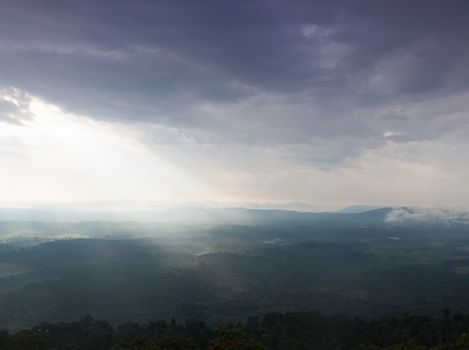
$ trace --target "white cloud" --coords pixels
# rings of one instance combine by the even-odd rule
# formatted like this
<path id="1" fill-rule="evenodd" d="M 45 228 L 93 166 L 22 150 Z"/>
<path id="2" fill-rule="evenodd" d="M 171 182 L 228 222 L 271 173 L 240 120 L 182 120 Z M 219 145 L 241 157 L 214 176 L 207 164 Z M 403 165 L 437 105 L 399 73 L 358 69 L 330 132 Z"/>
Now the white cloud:
<path id="1" fill-rule="evenodd" d="M 0 190 L 3 202 L 13 203 L 38 202 L 72 202 L 119 199 L 152 200 L 202 199 L 211 192 L 206 186 L 159 155 L 156 151 L 151 152 L 137 140 L 131 137 L 131 130 L 122 124 L 98 122 L 86 117 L 68 113 L 35 97 L 24 94 L 19 97 L 14 95 L 7 95 L 10 99 L 18 98 L 18 103 L 26 107 L 31 119 L 20 124 L 0 123 L 0 145 L 2 149 L 0 153 Z"/>
<path id="2" fill-rule="evenodd" d="M 386 217 L 386 222 L 392 224 L 419 223 L 431 223 L 450 224 L 454 223 L 465 224 L 469 224 L 469 211 L 462 209 L 453 209 L 431 208 L 399 208 L 397 209 L 393 209 Z"/>
<path id="3" fill-rule="evenodd" d="M 393 139 L 399 135 L 387 133 L 375 142 L 352 135 L 312 136 L 296 143 L 294 137 L 281 137 L 279 142 L 244 142 L 246 123 L 239 125 L 239 139 L 223 138 L 224 133 L 208 133 L 203 130 L 172 127 L 153 123 L 131 123 L 103 122 L 70 113 L 33 96 L 22 93 L 17 101 L 22 104 L 30 118 L 21 124 L 0 122 L 0 188 L 3 202 L 13 203 L 40 202 L 54 203 L 61 202 L 121 201 L 143 202 L 154 201 L 197 201 L 269 203 L 283 203 L 299 201 L 328 208 L 355 204 L 469 207 L 468 164 L 461 162 L 461 156 L 469 147 L 463 128 L 443 134 L 436 138 L 401 142 Z M 256 100 L 245 106 L 211 106 L 210 114 L 229 113 L 233 116 L 256 106 Z M 279 127 L 286 128 L 278 133 L 291 133 L 286 119 Z M 248 122 L 249 116 L 242 115 Z"/>

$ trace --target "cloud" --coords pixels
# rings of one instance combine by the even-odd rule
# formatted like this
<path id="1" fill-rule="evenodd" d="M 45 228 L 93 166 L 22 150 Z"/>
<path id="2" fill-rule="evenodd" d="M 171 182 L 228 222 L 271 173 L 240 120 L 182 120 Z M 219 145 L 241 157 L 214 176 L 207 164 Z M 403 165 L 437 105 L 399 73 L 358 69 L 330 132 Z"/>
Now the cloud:
<path id="1" fill-rule="evenodd" d="M 229 196 L 242 196 L 268 201 L 274 198 L 309 201 L 314 197 L 353 205 L 353 196 L 364 204 L 388 202 L 419 205 L 437 202 L 436 192 L 447 205 L 469 205 L 458 188 L 467 188 L 467 167 L 464 161 L 467 152 L 469 132 L 469 57 L 467 16 L 468 4 L 462 0 L 448 2 L 416 0 L 411 7 L 407 1 L 335 0 L 297 1 L 293 2 L 256 0 L 247 2 L 209 0 L 201 2 L 160 0 L 59 2 L 48 0 L 5 0 L 0 6 L 0 87 L 10 87 L 51 104 L 70 114 L 122 127 L 151 152 L 164 153 L 164 158 L 229 192 Z M 0 122 L 25 124 L 32 118 L 26 108 L 8 100 L 0 99 Z M 3 153 L 21 152 L 9 136 L 1 141 Z"/>
<path id="2" fill-rule="evenodd" d="M 383 1 L 379 6 L 369 1 L 342 2 L 300 1 L 295 3 L 254 1 L 248 5 L 223 1 L 206 1 L 196 4 L 186 1 L 176 3 L 168 1 L 100 2 L 83 1 L 73 5 L 42 0 L 33 4 L 29 1 L 6 1 L 2 9 L 2 40 L 0 65 L 8 68 L 2 76 L 3 83 L 21 88 L 76 112 L 102 118 L 118 118 L 126 120 L 150 120 L 172 125 L 211 125 L 210 116 L 199 113 L 194 117 L 194 109 L 201 103 L 244 103 L 259 94 L 277 96 L 306 113 L 311 109 L 322 111 L 319 119 L 337 119 L 339 123 L 348 121 L 349 110 L 414 101 L 427 96 L 452 94 L 455 89 L 467 88 L 469 66 L 466 59 L 468 52 L 464 37 L 469 33 L 463 14 L 467 7 L 464 1 L 455 1 L 452 6 L 445 6 L 438 1 L 420 2 L 422 10 L 417 12 L 401 1 Z M 340 112 L 330 108 L 342 100 Z M 303 128 L 301 119 L 296 130 Z"/>
<path id="3" fill-rule="evenodd" d="M 448 225 L 453 224 L 462 224 L 469 225 L 469 213 L 467 210 L 459 209 L 426 208 L 397 208 L 399 209 L 394 209 L 387 214 L 386 218 L 386 222 L 392 224 L 407 224 L 411 223 L 444 224 Z"/>
<path id="4" fill-rule="evenodd" d="M 237 203 L 276 203 L 276 207 L 287 207 L 288 203 L 299 201 L 307 203 L 311 207 L 332 208 L 350 204 L 401 205 L 426 206 L 438 203 L 450 206 L 467 206 L 469 167 L 460 157 L 469 144 L 461 140 L 464 130 L 450 142 L 420 141 L 398 142 L 391 140 L 367 146 L 352 136 L 349 140 L 337 136 L 325 137 L 316 142 L 306 139 L 301 143 L 248 142 L 241 140 L 224 140 L 206 132 L 151 123 L 130 123 L 101 121 L 68 112 L 38 98 L 12 89 L 7 100 L 22 96 L 32 119 L 23 124 L 5 123 L 0 127 L 0 191 L 9 203 L 51 202 L 142 201 L 198 201 L 207 199 L 218 202 Z"/>
<path id="5" fill-rule="evenodd" d="M 16 89 L 12 88 L 5 88 L 0 91 L 0 122 L 11 123 L 21 125 L 25 121 L 30 120 L 32 116 L 29 110 L 29 106 L 30 100 L 29 96 L 25 93 Z"/>

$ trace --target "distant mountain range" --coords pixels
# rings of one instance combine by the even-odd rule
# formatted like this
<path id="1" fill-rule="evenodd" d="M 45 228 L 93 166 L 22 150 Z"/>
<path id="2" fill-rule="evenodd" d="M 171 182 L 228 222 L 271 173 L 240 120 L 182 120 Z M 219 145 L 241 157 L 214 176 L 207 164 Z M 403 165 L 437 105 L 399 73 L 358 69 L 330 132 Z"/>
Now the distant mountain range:
<path id="1" fill-rule="evenodd" d="M 437 224 L 469 224 L 469 212 L 461 209 L 410 208 L 406 207 L 393 208 L 357 205 L 359 206 L 350 206 L 336 212 L 305 212 L 275 209 L 224 208 L 180 207 L 162 208 L 132 211 L 116 210 L 84 210 L 64 209 L 0 208 L 0 221 L 39 222 L 75 222 L 108 221 L 112 222 L 133 221 L 168 223 L 191 224 L 256 224 L 282 222 L 312 222 L 361 223 L 365 224 L 376 223 L 394 225 L 426 223 Z"/>
<path id="2" fill-rule="evenodd" d="M 338 213 L 351 214 L 359 213 L 372 210 L 383 208 L 383 207 L 378 206 L 364 205 L 351 205 L 337 211 Z"/>

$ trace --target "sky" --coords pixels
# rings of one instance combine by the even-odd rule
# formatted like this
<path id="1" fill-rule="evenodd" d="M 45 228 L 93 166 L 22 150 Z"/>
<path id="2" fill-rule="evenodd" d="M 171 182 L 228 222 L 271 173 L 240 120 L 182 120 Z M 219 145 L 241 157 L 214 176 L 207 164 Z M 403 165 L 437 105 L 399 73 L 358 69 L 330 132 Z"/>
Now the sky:
<path id="1" fill-rule="evenodd" d="M 197 203 L 309 209 L 337 208 L 353 204 L 469 208 L 469 4 L 467 0 L 438 1 L 434 0 L 251 0 L 247 1 L 203 0 L 109 0 L 0 0 L 0 207 L 96 203 L 124 203 L 137 206 L 146 203 Z"/>

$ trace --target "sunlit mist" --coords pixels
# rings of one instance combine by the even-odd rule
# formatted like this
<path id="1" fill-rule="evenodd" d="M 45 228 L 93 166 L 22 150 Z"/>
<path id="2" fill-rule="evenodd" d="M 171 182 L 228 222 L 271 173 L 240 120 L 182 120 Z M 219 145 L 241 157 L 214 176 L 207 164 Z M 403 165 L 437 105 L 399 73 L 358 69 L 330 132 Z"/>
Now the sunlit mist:
<path id="1" fill-rule="evenodd" d="M 154 148 L 151 153 L 137 140 L 129 136 L 125 127 L 121 125 L 94 121 L 89 118 L 69 113 L 36 97 L 25 94 L 13 89 L 2 91 L 1 98 L 17 106 L 22 106 L 22 116 L 12 114 L 11 118 L 17 122 L 0 122 L 1 164 L 0 181 L 2 200 L 13 204 L 24 203 L 73 202 L 103 200 L 158 200 L 201 199 L 203 194 L 208 193 L 207 187 L 157 154 Z"/>

